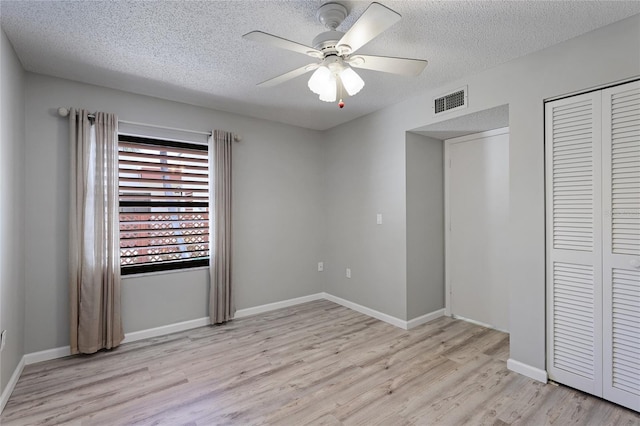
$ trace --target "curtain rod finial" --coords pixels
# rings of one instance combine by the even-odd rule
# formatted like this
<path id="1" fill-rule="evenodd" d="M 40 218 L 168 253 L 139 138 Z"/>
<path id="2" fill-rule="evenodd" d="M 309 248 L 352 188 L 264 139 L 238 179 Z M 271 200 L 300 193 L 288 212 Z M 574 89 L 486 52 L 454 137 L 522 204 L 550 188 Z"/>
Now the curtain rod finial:
<path id="1" fill-rule="evenodd" d="M 62 117 L 66 117 L 68 116 L 70 112 L 68 108 L 64 107 L 59 107 L 57 111 L 60 116 Z"/>

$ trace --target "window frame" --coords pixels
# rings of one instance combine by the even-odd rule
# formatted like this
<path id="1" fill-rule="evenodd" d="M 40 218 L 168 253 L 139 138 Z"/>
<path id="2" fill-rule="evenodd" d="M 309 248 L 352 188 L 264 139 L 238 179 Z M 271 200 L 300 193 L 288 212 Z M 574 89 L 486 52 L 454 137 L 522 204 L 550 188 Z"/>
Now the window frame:
<path id="1" fill-rule="evenodd" d="M 121 276 L 126 276 L 145 273 L 191 269 L 201 267 L 206 267 L 210 265 L 211 251 L 211 238 L 208 243 L 209 245 L 209 255 L 205 258 L 183 259 L 168 261 L 126 265 L 120 264 L 120 272 Z M 119 149 L 118 158 L 118 164 L 120 161 L 120 141 L 148 145 L 155 147 L 160 147 L 164 146 L 172 148 L 177 148 L 197 150 L 207 154 L 207 159 L 209 150 L 208 145 L 203 144 L 151 137 L 136 136 L 124 133 L 118 133 L 118 145 Z M 210 198 L 206 201 L 193 201 L 188 203 L 172 201 L 129 201 L 120 199 L 120 174 L 119 172 L 118 183 L 118 202 L 119 218 L 121 213 L 120 207 L 192 207 L 206 207 L 208 216 L 207 222 L 210 226 L 211 214 Z M 118 230 L 119 254 L 122 248 L 120 245 L 120 235 L 121 231 L 119 222 Z M 207 168 L 207 178 L 211 179 L 210 161 Z"/>

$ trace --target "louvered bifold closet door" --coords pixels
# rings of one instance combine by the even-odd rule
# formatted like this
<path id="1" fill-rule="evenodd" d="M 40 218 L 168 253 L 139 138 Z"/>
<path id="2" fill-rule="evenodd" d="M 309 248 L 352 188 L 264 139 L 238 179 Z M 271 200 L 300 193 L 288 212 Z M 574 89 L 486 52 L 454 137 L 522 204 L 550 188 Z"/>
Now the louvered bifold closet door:
<path id="1" fill-rule="evenodd" d="M 601 350 L 602 346 L 601 271 L 601 164 L 600 160 L 601 104 L 599 93 L 590 93 L 545 104 L 545 128 L 547 220 L 547 317 L 548 337 L 547 352 L 549 378 L 592 394 L 602 395 L 602 367 Z"/>
<path id="2" fill-rule="evenodd" d="M 640 82 L 633 82 L 602 91 L 603 115 L 602 144 L 603 174 L 603 312 L 604 316 L 603 337 L 603 397 L 640 412 Z"/>

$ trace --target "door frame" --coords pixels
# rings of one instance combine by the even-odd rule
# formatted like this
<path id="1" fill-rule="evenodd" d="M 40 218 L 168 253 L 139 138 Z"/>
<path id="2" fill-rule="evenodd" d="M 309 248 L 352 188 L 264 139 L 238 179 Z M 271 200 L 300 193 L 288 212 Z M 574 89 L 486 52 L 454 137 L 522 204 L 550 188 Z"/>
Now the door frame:
<path id="1" fill-rule="evenodd" d="M 451 165 L 450 150 L 452 145 L 504 134 L 509 134 L 509 127 L 495 129 L 486 131 L 444 140 L 444 201 L 445 233 L 445 316 L 452 316 L 451 307 L 451 284 L 450 279 L 451 275 L 450 270 L 451 266 L 450 261 L 451 235 L 450 206 L 450 177 Z"/>

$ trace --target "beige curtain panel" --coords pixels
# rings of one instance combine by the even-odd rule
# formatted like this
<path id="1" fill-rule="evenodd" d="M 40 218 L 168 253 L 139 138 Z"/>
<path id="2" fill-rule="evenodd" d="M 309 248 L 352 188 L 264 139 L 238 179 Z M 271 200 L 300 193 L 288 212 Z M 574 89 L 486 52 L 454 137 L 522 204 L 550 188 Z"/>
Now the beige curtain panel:
<path id="1" fill-rule="evenodd" d="M 232 319 L 235 312 L 232 287 L 231 254 L 232 250 L 231 239 L 232 230 L 231 226 L 232 162 L 232 146 L 234 138 L 232 133 L 216 130 L 213 134 L 209 144 L 209 164 L 213 166 L 214 173 L 210 178 L 210 206 L 213 206 L 214 213 L 209 216 L 214 218 L 210 223 L 210 233 L 213 237 L 213 243 L 210 242 L 210 296 L 209 307 L 210 323 L 215 324 L 223 323 Z"/>
<path id="2" fill-rule="evenodd" d="M 118 120 L 114 114 L 96 113 L 93 124 L 86 110 L 71 109 L 69 116 L 71 153 L 70 257 L 70 338 L 71 353 L 93 353 L 101 349 L 108 349 L 118 346 L 124 337 L 121 319 L 121 294 L 119 244 L 118 199 Z"/>

